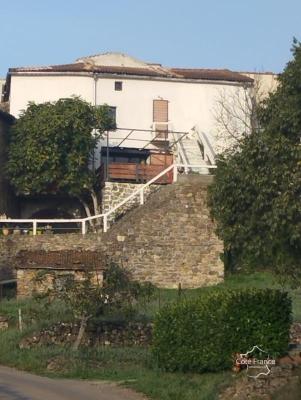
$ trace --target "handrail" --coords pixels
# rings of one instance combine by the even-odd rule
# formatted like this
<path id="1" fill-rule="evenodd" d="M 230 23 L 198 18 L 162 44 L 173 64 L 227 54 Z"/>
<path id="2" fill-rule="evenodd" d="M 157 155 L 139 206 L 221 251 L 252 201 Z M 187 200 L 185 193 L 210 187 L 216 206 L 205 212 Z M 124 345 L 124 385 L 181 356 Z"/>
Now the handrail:
<path id="1" fill-rule="evenodd" d="M 210 162 L 213 164 L 215 163 L 215 157 L 216 155 L 214 150 L 207 136 L 203 131 L 199 132 L 198 128 L 197 131 L 198 137 L 200 141 L 204 146 L 204 152 L 205 152 L 204 156 L 208 155 L 207 156 Z"/>
<path id="2" fill-rule="evenodd" d="M 199 164 L 195 165 L 174 163 L 169 166 L 162 171 L 157 175 L 144 184 L 111 209 L 104 213 L 84 218 L 66 219 L 0 219 L 0 223 L 8 224 L 15 223 L 28 223 L 32 224 L 33 228 L 33 235 L 37 235 L 37 228 L 38 224 L 43 223 L 81 223 L 81 230 L 83 235 L 87 234 L 86 233 L 86 223 L 93 220 L 103 218 L 103 230 L 105 233 L 108 229 L 108 217 L 118 209 L 135 197 L 139 195 L 140 203 L 141 205 L 144 204 L 144 190 L 163 176 L 170 171 L 173 170 L 173 182 L 177 182 L 178 168 L 183 168 L 185 172 L 187 168 L 198 168 L 215 169 L 216 165 Z"/>

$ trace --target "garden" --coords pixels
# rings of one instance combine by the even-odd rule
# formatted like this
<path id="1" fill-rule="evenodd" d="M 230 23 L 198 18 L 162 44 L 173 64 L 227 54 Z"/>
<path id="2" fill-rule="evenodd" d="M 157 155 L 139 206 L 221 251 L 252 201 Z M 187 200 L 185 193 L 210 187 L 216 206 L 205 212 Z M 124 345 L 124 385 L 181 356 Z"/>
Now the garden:
<path id="1" fill-rule="evenodd" d="M 9 328 L 0 332 L 0 363 L 47 376 L 86 379 L 91 380 L 98 379 L 111 380 L 139 391 L 154 399 L 217 399 L 220 392 L 241 378 L 244 374 L 233 372 L 233 351 L 247 351 L 255 341 L 276 356 L 281 355 L 287 351 L 291 318 L 290 307 L 292 307 L 294 321 L 301 321 L 301 291 L 288 289 L 289 297 L 270 272 L 261 272 L 250 274 L 234 274 L 227 277 L 224 283 L 214 287 L 186 290 L 159 289 L 152 286 L 133 284 L 116 266 L 112 269 L 110 286 L 104 291 L 87 296 L 81 285 L 82 297 L 78 302 L 77 287 L 69 281 L 69 298 L 64 297 L 65 293 L 55 297 L 50 295 L 21 300 L 12 299 L 0 301 L 0 315 L 8 318 Z M 84 337 L 78 348 L 73 347 L 80 327 L 81 316 L 85 309 L 90 312 L 85 335 L 89 335 L 91 327 L 112 326 L 115 331 L 110 343 L 105 339 L 101 345 L 85 342 Z M 130 332 L 126 333 L 126 338 L 120 338 L 117 327 L 129 325 L 135 327 L 152 325 L 154 330 L 152 339 L 141 342 Z M 76 333 L 69 340 L 55 341 L 65 331 L 52 329 L 63 324 L 66 330 L 72 323 Z M 27 338 L 36 338 L 40 332 L 46 332 L 47 341 L 37 343 Z M 100 307 L 90 308 L 89 300 L 97 295 L 101 300 Z M 20 309 L 23 323 L 20 329 Z M 70 296 L 70 287 L 75 295 Z M 114 335 L 119 338 L 114 344 Z"/>

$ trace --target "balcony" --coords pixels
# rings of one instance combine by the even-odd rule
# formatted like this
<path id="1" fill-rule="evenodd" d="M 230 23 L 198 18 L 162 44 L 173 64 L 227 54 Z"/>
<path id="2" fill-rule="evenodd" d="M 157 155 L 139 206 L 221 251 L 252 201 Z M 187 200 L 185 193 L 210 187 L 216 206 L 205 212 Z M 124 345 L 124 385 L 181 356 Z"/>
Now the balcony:
<path id="1" fill-rule="evenodd" d="M 118 152 L 110 152 L 110 156 L 107 164 L 107 159 L 104 155 L 99 171 L 99 177 L 102 187 L 106 181 L 128 182 L 137 183 L 145 183 L 156 176 L 174 162 L 172 153 L 162 152 L 158 152 L 154 153 L 149 151 L 140 152 L 136 150 L 132 153 L 130 149 L 124 149 L 124 151 L 118 148 Z M 159 179 L 156 183 L 161 184 L 168 184 L 173 182 L 173 172 L 171 171 Z"/>

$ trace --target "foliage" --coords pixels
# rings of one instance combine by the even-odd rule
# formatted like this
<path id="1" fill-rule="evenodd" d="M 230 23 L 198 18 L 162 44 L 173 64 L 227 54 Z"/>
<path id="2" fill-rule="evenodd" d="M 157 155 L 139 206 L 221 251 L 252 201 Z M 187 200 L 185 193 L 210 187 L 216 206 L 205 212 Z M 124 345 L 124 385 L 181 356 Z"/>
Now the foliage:
<path id="1" fill-rule="evenodd" d="M 268 99 L 264 101 L 261 108 L 259 111 L 260 122 L 262 127 L 270 131 L 280 133 L 294 142 L 299 142 L 301 134 L 301 43 L 294 39 L 292 49 L 293 59 L 287 63 L 287 65 L 283 73 L 278 76 L 279 84 L 277 90 L 273 93 L 271 93 Z"/>
<path id="2" fill-rule="evenodd" d="M 70 309 L 76 319 L 79 319 L 81 323 L 80 328 L 75 346 L 76 349 L 80 344 L 86 328 L 87 322 L 91 319 L 97 320 L 98 317 L 105 315 L 121 315 L 129 317 L 133 317 L 136 312 L 135 306 L 139 299 L 147 297 L 149 301 L 154 291 L 154 287 L 149 283 L 140 283 L 132 280 L 128 272 L 124 269 L 113 263 L 111 263 L 106 269 L 103 283 L 98 280 L 98 271 L 90 270 L 86 270 L 80 279 L 73 274 L 66 274 L 62 282 L 62 276 L 57 276 L 55 272 L 43 271 L 35 276 L 35 280 L 39 287 L 44 286 L 42 292 L 34 294 L 37 301 L 45 302 L 45 299 L 49 302 L 60 300 Z"/>
<path id="3" fill-rule="evenodd" d="M 172 400 L 210 400 L 217 399 L 219 390 L 224 386 L 230 383 L 232 378 L 230 373 L 222 373 L 195 375 L 163 373 L 155 368 L 152 361 L 152 356 L 148 348 L 133 347 L 117 348 L 108 346 L 88 349 L 84 348 L 75 351 L 59 346 L 37 346 L 30 349 L 20 349 L 18 345 L 22 335 L 15 330 L 11 329 L 0 333 L 0 361 L 2 365 L 6 365 L 53 378 L 61 378 L 94 380 L 115 381 L 143 393 L 150 399 Z M 51 372 L 47 366 L 57 360 L 57 369 Z"/>
<path id="4" fill-rule="evenodd" d="M 196 299 L 183 301 L 168 305 L 159 312 L 155 320 L 154 335 L 154 353 L 160 366 L 170 371 L 193 371 L 198 372 L 223 370 L 231 367 L 233 363 L 233 353 L 245 353 L 256 345 L 266 351 L 272 356 L 278 356 L 285 352 L 288 347 L 291 318 L 291 302 L 287 294 L 278 290 L 267 289 L 263 290 L 252 289 L 238 290 L 226 290 L 216 289 L 205 294 Z"/>
<path id="5" fill-rule="evenodd" d="M 87 102 L 76 97 L 57 100 L 56 102 L 48 102 L 40 104 L 30 103 L 27 109 L 23 111 L 11 130 L 8 157 L 7 172 L 11 182 L 17 194 L 28 194 L 32 195 L 49 194 L 62 194 L 84 198 L 88 196 L 95 190 L 96 182 L 95 173 L 88 167 L 91 160 L 98 141 L 104 130 L 113 126 L 106 106 L 93 107 Z"/>
<path id="6" fill-rule="evenodd" d="M 274 268 L 275 272 L 280 272 L 285 268 L 291 271 L 291 276 L 295 278 L 301 261 L 301 205 L 300 201 L 301 189 L 301 170 L 300 166 L 301 154 L 301 147 L 294 144 L 288 139 L 279 134 L 271 134 L 267 132 L 254 133 L 244 140 L 241 150 L 235 153 L 230 157 L 220 157 L 217 162 L 218 166 L 213 185 L 209 188 L 209 199 L 213 216 L 217 222 L 217 233 L 224 241 L 226 251 L 231 251 L 232 261 L 237 265 L 244 265 Z"/>
<path id="7" fill-rule="evenodd" d="M 300 45 L 295 44 L 293 51 L 294 59 L 287 66 L 281 77 L 278 89 L 264 104 L 259 112 L 262 129 L 254 131 L 240 143 L 240 147 L 218 157 L 215 179 L 209 191 L 209 201 L 212 215 L 217 223 L 217 233 L 225 244 L 225 261 L 231 268 L 244 267 L 261 267 L 273 269 L 282 278 L 296 285 L 300 283 L 301 267 L 301 150 L 298 137 L 301 131 L 301 68 L 301 52 Z"/>
<path id="8" fill-rule="evenodd" d="M 114 314 L 114 313 L 134 315 L 136 310 L 136 304 L 139 302 L 148 303 L 152 298 L 156 288 L 149 282 L 142 283 L 137 281 L 132 280 L 128 272 L 114 263 L 111 263 L 105 272 L 103 290 L 103 294 L 106 299 L 106 303 L 107 313 Z"/>

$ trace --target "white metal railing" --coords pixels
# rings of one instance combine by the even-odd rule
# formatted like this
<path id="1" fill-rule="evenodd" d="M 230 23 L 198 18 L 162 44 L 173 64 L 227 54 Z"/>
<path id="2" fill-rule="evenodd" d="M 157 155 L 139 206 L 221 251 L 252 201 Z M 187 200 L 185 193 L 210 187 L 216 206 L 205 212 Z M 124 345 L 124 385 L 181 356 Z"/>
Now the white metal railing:
<path id="1" fill-rule="evenodd" d="M 201 142 L 204 147 L 204 157 L 205 161 L 207 158 L 209 162 L 213 165 L 215 164 L 215 157 L 216 155 L 214 150 L 207 136 L 204 132 L 200 131 L 197 129 L 196 131 L 200 142 Z"/>
<path id="2" fill-rule="evenodd" d="M 199 165 L 187 164 L 182 164 L 174 163 L 166 168 L 153 178 L 139 188 L 130 195 L 120 202 L 115 206 L 105 213 L 99 214 L 89 217 L 84 218 L 66 219 L 0 219 L 0 224 L 32 224 L 32 229 L 33 235 L 37 235 L 38 225 L 39 224 L 70 223 L 81 223 L 81 232 L 84 236 L 87 232 L 86 228 L 87 222 L 98 219 L 103 219 L 103 231 L 107 233 L 108 227 L 108 217 L 125 204 L 134 198 L 139 196 L 139 201 L 140 205 L 144 205 L 144 193 L 145 189 L 169 172 L 173 170 L 173 180 L 174 184 L 177 180 L 178 174 L 178 169 L 182 167 L 186 174 L 186 168 L 201 169 L 215 169 L 217 165 L 197 164 Z"/>

